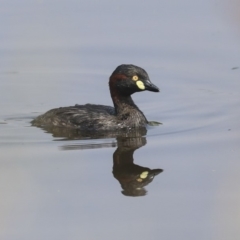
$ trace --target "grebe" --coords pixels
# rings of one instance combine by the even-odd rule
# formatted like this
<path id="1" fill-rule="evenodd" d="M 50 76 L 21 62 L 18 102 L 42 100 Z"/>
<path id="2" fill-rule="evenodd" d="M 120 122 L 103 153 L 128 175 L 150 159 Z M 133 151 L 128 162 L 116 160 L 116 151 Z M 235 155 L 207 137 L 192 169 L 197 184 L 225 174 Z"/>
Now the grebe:
<path id="1" fill-rule="evenodd" d="M 159 88 L 153 84 L 152 84 L 146 71 L 138 66 L 127 64 L 122 64 L 116 68 L 110 77 L 109 84 L 110 92 L 114 107 L 110 106 L 98 105 L 92 104 L 78 105 L 67 107 L 63 107 L 50 110 L 44 114 L 39 116 L 32 121 L 32 125 L 40 127 L 45 126 L 51 126 L 71 128 L 75 128 L 86 131 L 91 130 L 115 130 L 137 128 L 145 127 L 148 123 L 148 121 L 142 111 L 136 106 L 131 97 L 133 93 L 147 90 L 154 92 L 159 92 Z"/>

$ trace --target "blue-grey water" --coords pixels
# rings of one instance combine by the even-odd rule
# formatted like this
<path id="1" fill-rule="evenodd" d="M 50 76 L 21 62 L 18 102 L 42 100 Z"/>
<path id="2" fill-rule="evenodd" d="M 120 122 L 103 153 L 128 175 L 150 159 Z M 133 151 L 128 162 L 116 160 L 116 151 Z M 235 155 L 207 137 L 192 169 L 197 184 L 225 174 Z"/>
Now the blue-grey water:
<path id="1" fill-rule="evenodd" d="M 0 200 L 0 240 L 84 239 L 95 240 L 110 239 L 167 240 L 184 239 L 238 240 L 240 236 L 240 197 L 239 182 L 240 160 L 240 31 L 239 17 L 240 4 L 235 0 L 171 1 L 138 1 L 134 0 L 112 1 L 71 1 L 62 0 L 56 1 L 2 0 L 0 4 Z M 57 133 L 50 133 L 45 130 L 31 126 L 30 121 L 38 115 L 54 107 L 88 103 L 112 104 L 108 88 L 108 77 L 116 67 L 123 63 L 130 63 L 143 67 L 148 73 L 152 82 L 162 89 L 160 93 L 147 92 L 133 94 L 134 100 L 149 120 L 158 121 L 163 125 L 149 128 L 147 134 L 139 137 L 118 139 L 114 137 L 97 138 L 91 137 L 82 139 Z M 164 170 L 144 187 L 126 188 L 133 167 L 137 169 L 159 169 Z"/>

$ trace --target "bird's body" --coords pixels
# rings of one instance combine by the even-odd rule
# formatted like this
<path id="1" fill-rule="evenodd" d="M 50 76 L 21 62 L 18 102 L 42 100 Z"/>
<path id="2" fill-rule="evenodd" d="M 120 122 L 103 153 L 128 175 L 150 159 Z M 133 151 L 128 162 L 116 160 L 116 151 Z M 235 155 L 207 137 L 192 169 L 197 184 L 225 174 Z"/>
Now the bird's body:
<path id="1" fill-rule="evenodd" d="M 156 86 L 151 83 L 147 74 L 142 68 L 132 65 L 119 65 L 110 77 L 109 84 L 111 96 L 115 107 L 92 104 L 78 105 L 67 107 L 63 107 L 50 110 L 44 114 L 39 116 L 31 122 L 36 126 L 53 126 L 60 127 L 75 128 L 86 131 L 91 130 L 118 130 L 120 129 L 145 127 L 148 122 L 146 118 L 133 101 L 131 97 L 133 93 L 146 90 L 157 92 L 160 90 Z"/>

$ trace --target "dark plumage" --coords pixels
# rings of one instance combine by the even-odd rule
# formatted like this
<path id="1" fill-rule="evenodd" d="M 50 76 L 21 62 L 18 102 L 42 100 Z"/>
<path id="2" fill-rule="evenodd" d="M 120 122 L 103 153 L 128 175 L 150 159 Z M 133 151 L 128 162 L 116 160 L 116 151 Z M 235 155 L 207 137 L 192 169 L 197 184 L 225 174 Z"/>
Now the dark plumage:
<path id="1" fill-rule="evenodd" d="M 52 126 L 73 128 L 77 128 L 81 130 L 114 130 L 134 128 L 144 127 L 148 122 L 144 115 L 135 104 L 131 98 L 131 94 L 146 90 L 155 92 L 159 92 L 159 88 L 150 82 L 147 72 L 142 68 L 132 65 L 123 64 L 117 67 L 110 77 L 109 82 L 110 91 L 114 106 L 114 107 L 109 106 L 89 104 L 58 108 L 50 110 L 44 114 L 39 116 L 31 122 L 35 126 Z"/>

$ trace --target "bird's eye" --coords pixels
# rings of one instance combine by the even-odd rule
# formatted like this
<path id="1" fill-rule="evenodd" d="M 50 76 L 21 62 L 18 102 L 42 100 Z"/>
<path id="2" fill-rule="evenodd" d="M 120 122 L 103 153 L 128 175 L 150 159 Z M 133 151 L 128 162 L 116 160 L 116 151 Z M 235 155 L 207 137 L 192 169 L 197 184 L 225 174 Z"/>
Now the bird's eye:
<path id="1" fill-rule="evenodd" d="M 139 79 L 137 75 L 134 75 L 132 78 L 132 80 L 137 81 Z"/>

